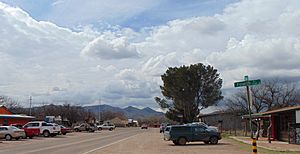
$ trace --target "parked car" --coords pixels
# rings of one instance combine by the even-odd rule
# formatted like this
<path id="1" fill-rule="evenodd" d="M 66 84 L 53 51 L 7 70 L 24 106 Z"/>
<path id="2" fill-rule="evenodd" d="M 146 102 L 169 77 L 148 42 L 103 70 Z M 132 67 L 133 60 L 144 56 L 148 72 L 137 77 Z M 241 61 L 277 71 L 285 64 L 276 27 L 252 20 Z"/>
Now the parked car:
<path id="1" fill-rule="evenodd" d="M 13 138 L 17 140 L 19 140 L 21 138 L 25 138 L 26 136 L 25 132 L 24 131 L 24 130 L 18 128 L 13 126 L 0 126 L 0 138 L 3 139 L 8 140 L 6 141 L 10 140 L 14 139 Z"/>
<path id="2" fill-rule="evenodd" d="M 160 126 L 160 133 L 163 133 L 164 131 L 167 126 L 170 126 L 170 124 L 162 123 Z"/>
<path id="3" fill-rule="evenodd" d="M 169 126 L 165 129 L 164 134 L 164 140 L 171 141 L 176 145 L 184 145 L 188 142 L 191 142 L 202 141 L 206 144 L 217 144 L 221 137 L 220 133 L 214 130 L 208 129 L 206 127 L 199 125 L 176 125 L 174 126 Z"/>
<path id="4" fill-rule="evenodd" d="M 83 123 L 78 126 L 75 126 L 74 129 L 76 132 L 86 131 L 90 132 L 94 132 L 97 128 L 94 124 Z"/>
<path id="5" fill-rule="evenodd" d="M 52 125 L 54 130 L 58 132 L 59 133 L 55 134 L 53 135 L 57 135 L 61 134 L 61 126 L 55 123 L 47 123 L 51 125 Z"/>
<path id="6" fill-rule="evenodd" d="M 110 130 L 111 131 L 115 129 L 115 125 L 112 123 L 104 123 L 106 124 L 99 125 L 97 126 L 98 130 Z"/>
<path id="7" fill-rule="evenodd" d="M 142 124 L 141 129 L 148 129 L 148 125 L 146 124 Z"/>
<path id="8" fill-rule="evenodd" d="M 37 129 L 38 127 L 39 131 L 39 135 L 43 135 L 45 137 L 54 136 L 60 134 L 60 129 L 57 128 L 57 126 L 51 123 L 49 123 L 42 121 L 32 121 L 34 122 L 29 122 L 22 127 L 25 129 Z"/>
<path id="9" fill-rule="evenodd" d="M 71 133 L 72 131 L 72 129 L 64 126 L 62 125 L 60 125 L 61 129 L 61 133 L 62 135 L 66 135 L 67 133 Z"/>
<path id="10" fill-rule="evenodd" d="M 219 132 L 218 127 L 213 126 L 209 126 L 206 124 L 202 122 L 192 122 L 194 123 L 189 123 L 185 125 L 196 125 L 203 126 L 210 130 L 217 131 L 218 133 L 218 130 Z"/>
<path id="11" fill-rule="evenodd" d="M 26 137 L 27 139 L 27 137 L 31 139 L 35 136 L 39 136 L 40 132 L 40 129 L 38 128 L 24 128 L 22 124 L 11 124 L 11 126 L 14 126 L 20 129 L 23 129 L 26 135 L 25 139 Z"/>

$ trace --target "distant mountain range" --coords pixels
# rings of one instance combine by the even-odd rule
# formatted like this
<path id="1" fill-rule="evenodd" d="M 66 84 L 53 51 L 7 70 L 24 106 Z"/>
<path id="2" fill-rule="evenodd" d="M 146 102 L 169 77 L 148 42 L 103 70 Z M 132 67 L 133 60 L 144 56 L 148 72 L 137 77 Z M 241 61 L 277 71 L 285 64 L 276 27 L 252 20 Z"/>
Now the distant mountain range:
<path id="1" fill-rule="evenodd" d="M 114 107 L 109 105 L 104 104 L 104 105 L 85 106 L 84 108 L 96 114 L 98 114 L 100 109 L 100 112 L 110 111 L 111 112 L 120 112 L 124 113 L 126 117 L 134 119 L 141 118 L 145 118 L 153 116 L 164 116 L 164 113 L 160 112 L 158 112 L 148 107 L 141 109 L 136 108 L 131 106 L 129 106 L 125 108 Z"/>

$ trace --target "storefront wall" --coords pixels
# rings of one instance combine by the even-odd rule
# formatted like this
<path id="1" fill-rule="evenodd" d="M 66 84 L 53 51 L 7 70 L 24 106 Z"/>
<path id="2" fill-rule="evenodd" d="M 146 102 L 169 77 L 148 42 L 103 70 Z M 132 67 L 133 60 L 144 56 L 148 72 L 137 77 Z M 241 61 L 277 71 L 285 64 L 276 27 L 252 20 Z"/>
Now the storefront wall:
<path id="1" fill-rule="evenodd" d="M 273 129 L 271 130 L 278 133 L 275 133 L 277 134 L 271 133 L 275 135 L 275 139 L 277 138 L 279 140 L 284 141 L 288 141 L 289 135 L 289 124 L 295 124 L 296 122 L 296 118 L 295 111 L 285 111 L 287 112 L 283 112 L 272 115 L 272 120 L 275 120 Z"/>
<path id="2" fill-rule="evenodd" d="M 15 124 L 19 124 L 23 125 L 26 124 L 26 123 L 31 121 L 31 119 L 21 118 L 0 118 L 0 125 L 8 125 Z"/>

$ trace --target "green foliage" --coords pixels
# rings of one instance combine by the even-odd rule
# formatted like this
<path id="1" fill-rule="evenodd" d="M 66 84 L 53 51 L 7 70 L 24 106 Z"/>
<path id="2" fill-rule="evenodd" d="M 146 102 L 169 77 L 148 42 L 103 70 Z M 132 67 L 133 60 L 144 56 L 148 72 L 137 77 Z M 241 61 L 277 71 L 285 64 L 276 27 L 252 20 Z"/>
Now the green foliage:
<path id="1" fill-rule="evenodd" d="M 224 97 L 221 95 L 222 79 L 220 79 L 216 69 L 209 65 L 207 66 L 199 63 L 192 65 L 188 66 L 174 67 L 175 68 L 170 67 L 161 77 L 163 81 L 163 86 L 160 86 L 162 94 L 166 98 L 155 97 L 155 101 L 159 104 L 162 109 L 167 109 L 166 117 L 172 120 L 185 123 L 194 121 L 199 113 L 200 111 L 199 106 L 201 109 L 218 104 L 216 103 Z"/>

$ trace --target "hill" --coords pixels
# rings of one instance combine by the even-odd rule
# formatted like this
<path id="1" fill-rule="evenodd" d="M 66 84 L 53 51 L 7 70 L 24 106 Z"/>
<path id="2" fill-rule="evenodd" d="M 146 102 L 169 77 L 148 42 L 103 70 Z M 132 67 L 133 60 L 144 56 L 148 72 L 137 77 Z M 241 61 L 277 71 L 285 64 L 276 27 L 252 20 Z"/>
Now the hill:
<path id="1" fill-rule="evenodd" d="M 96 116 L 99 112 L 100 109 L 100 112 L 110 111 L 111 112 L 120 112 L 124 113 L 126 117 L 134 119 L 143 118 L 145 118 L 153 116 L 164 116 L 164 113 L 160 112 L 158 112 L 148 107 L 141 109 L 136 108 L 131 106 L 129 106 L 125 108 L 114 107 L 109 105 L 103 104 L 105 105 L 103 105 L 85 106 L 84 108 L 96 114 Z"/>

